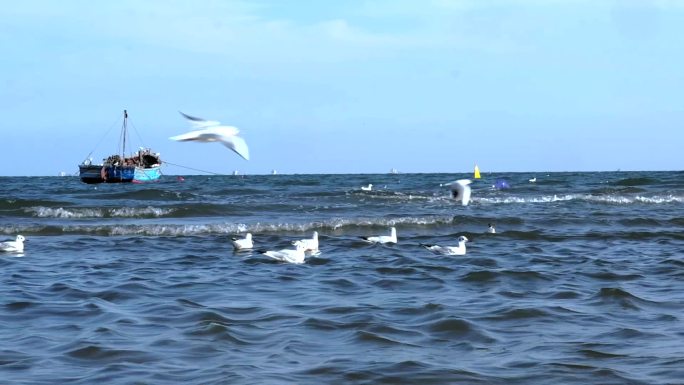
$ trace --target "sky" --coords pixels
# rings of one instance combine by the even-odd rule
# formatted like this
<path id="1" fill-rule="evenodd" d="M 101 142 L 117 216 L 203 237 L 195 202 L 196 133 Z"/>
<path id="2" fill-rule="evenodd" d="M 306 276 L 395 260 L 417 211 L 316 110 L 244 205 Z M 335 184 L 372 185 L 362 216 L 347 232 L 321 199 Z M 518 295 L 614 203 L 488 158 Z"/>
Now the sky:
<path id="1" fill-rule="evenodd" d="M 89 155 L 96 161 L 116 152 L 123 109 L 128 109 L 132 142 L 161 153 L 165 174 L 240 173 L 244 174 L 335 173 L 436 172 L 452 173 L 471 172 L 476 163 L 482 172 L 658 170 L 684 169 L 684 1 L 672 0 L 360 0 L 356 1 L 208 0 L 26 1 L 6 2 L 0 10 L 0 126 L 4 147 L 0 154 L 0 176 L 73 174 Z M 167 139 L 191 129 L 178 111 L 238 127 L 251 150 L 249 162 L 219 144 L 181 143 Z"/>

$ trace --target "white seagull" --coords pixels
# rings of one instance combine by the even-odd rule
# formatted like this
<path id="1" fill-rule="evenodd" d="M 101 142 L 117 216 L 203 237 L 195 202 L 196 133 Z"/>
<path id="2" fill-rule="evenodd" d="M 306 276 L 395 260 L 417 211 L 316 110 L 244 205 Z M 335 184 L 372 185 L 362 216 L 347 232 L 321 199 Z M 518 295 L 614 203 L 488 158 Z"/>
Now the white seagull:
<path id="1" fill-rule="evenodd" d="M 461 179 L 446 184 L 444 185 L 449 186 L 452 191 L 452 198 L 461 200 L 462 206 L 467 206 L 470 200 L 471 194 L 471 188 L 469 185 L 473 182 L 468 179 Z"/>
<path id="2" fill-rule="evenodd" d="M 488 228 L 487 232 L 493 234 L 497 233 L 496 232 L 496 230 L 494 225 L 490 223 L 489 225 L 488 223 Z"/>
<path id="3" fill-rule="evenodd" d="M 423 244 L 422 246 L 431 251 L 438 254 L 449 255 L 466 255 L 466 247 L 465 243 L 469 240 L 464 236 L 460 236 L 458 239 L 458 246 L 445 246 L 431 245 Z"/>
<path id="4" fill-rule="evenodd" d="M 241 238 L 232 238 L 232 243 L 234 247 L 235 250 L 252 249 L 253 247 L 252 233 L 247 233 L 244 238 L 240 239 Z"/>
<path id="5" fill-rule="evenodd" d="M 529 180 L 530 183 L 535 183 L 537 180 L 536 176 L 530 179 Z"/>
<path id="6" fill-rule="evenodd" d="M 378 236 L 366 237 L 362 237 L 365 241 L 373 243 L 382 243 L 380 244 L 389 243 L 397 243 L 397 236 L 396 229 L 395 227 L 391 227 L 389 236 Z"/>
<path id="7" fill-rule="evenodd" d="M 303 239 L 295 241 L 292 242 L 293 245 L 297 246 L 301 244 L 304 247 L 305 251 L 317 251 L 319 248 L 318 236 L 318 232 L 314 230 L 312 237 L 312 238 Z"/>
<path id="8" fill-rule="evenodd" d="M 266 251 L 261 253 L 279 261 L 291 263 L 296 264 L 303 264 L 305 260 L 305 249 L 303 244 L 298 244 L 294 250 L 290 249 L 284 249 L 277 251 Z"/>
<path id="9" fill-rule="evenodd" d="M 4 241 L 0 243 L 0 251 L 7 252 L 24 252 L 24 241 L 27 241 L 23 235 L 17 235 L 15 241 Z"/>
<path id="10" fill-rule="evenodd" d="M 189 120 L 191 124 L 196 130 L 183 134 L 171 137 L 168 139 L 180 141 L 215 142 L 219 142 L 233 151 L 245 159 L 249 161 L 249 149 L 244 139 L 238 136 L 239 131 L 236 127 L 223 125 L 218 121 L 210 121 L 187 115 L 179 111 L 185 118 Z"/>
<path id="11" fill-rule="evenodd" d="M 366 185 L 368 186 L 362 186 L 361 189 L 363 191 L 370 191 L 372 190 L 372 186 L 374 185 L 370 184 Z"/>

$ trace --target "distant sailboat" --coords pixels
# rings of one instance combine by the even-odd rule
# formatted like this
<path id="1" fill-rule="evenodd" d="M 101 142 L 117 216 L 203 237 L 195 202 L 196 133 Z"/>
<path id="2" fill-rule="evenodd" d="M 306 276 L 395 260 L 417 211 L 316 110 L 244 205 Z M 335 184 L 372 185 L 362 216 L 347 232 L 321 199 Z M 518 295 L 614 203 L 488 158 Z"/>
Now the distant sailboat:
<path id="1" fill-rule="evenodd" d="M 277 170 L 273 169 L 271 173 L 271 175 L 277 175 Z"/>
<path id="2" fill-rule="evenodd" d="M 399 173 L 397 169 L 396 168 L 392 168 L 390 171 L 390 174 L 397 174 Z"/>
<path id="3" fill-rule="evenodd" d="M 474 170 L 474 179 L 480 179 L 481 177 L 479 168 L 476 163 Z"/>

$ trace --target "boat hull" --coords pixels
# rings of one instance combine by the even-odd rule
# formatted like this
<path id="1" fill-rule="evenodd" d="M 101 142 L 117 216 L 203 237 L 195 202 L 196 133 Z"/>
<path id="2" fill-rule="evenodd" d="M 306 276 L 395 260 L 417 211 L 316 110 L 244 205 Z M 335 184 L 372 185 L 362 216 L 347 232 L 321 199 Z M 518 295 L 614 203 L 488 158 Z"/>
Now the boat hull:
<path id="1" fill-rule="evenodd" d="M 137 183 L 152 182 L 158 180 L 161 176 L 161 170 L 159 166 L 154 166 L 152 167 L 136 167 L 134 171 L 134 175 L 133 182 Z"/>
<path id="2" fill-rule="evenodd" d="M 155 181 L 161 177 L 161 171 L 159 166 L 148 167 L 124 166 L 85 165 L 79 165 L 79 172 L 81 181 L 88 184 L 109 183 L 141 183 Z"/>

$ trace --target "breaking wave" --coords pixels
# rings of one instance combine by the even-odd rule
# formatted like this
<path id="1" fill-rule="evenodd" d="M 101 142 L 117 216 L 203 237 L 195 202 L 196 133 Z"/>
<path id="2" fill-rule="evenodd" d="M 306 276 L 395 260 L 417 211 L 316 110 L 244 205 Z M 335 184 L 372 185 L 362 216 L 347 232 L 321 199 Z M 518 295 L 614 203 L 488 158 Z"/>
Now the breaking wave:
<path id="1" fill-rule="evenodd" d="M 142 207 L 95 208 L 65 208 L 61 207 L 57 208 L 45 207 L 31 207 L 24 210 L 39 218 L 107 218 L 138 218 L 161 217 L 169 215 L 175 211 L 174 209 L 153 207 L 152 206 Z"/>

